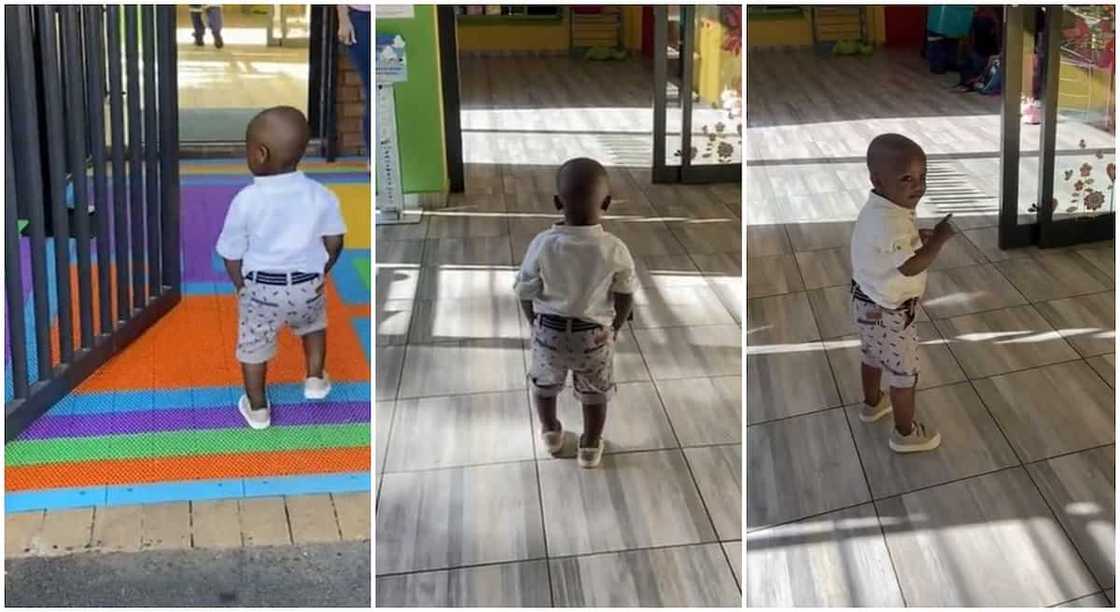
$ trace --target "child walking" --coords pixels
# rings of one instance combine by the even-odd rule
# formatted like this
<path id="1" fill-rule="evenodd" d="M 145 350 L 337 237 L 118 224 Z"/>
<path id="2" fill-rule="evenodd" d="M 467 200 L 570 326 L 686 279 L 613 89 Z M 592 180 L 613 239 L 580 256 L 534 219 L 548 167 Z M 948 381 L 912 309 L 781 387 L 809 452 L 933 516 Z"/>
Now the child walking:
<path id="1" fill-rule="evenodd" d="M 608 403 L 616 388 L 613 378 L 613 357 L 617 333 L 630 316 L 636 284 L 633 260 L 624 242 L 604 230 L 599 221 L 611 202 L 609 182 L 605 169 L 597 162 L 586 157 L 567 160 L 557 172 L 555 206 L 564 213 L 564 220 L 537 235 L 529 245 L 514 285 L 524 313 L 532 327 L 532 354 L 529 375 L 541 428 L 542 444 L 556 457 L 564 448 L 564 431 L 557 417 L 557 399 L 571 370 L 575 397 L 582 403 L 584 430 L 578 441 L 577 463 L 586 469 L 599 466 L 605 446 L 602 436 Z"/>
<path id="2" fill-rule="evenodd" d="M 926 189 L 926 155 L 914 141 L 897 134 L 883 134 L 873 139 L 866 155 L 873 188 L 855 223 L 851 245 L 853 277 L 851 288 L 853 317 L 860 336 L 862 359 L 861 374 L 864 399 L 859 419 L 867 423 L 875 422 L 893 411 L 895 425 L 889 440 L 890 449 L 900 453 L 934 450 L 942 438 L 915 418 L 915 392 L 918 376 L 918 339 L 914 324 L 917 302 L 925 291 L 927 271 L 944 245 L 954 234 L 947 215 L 931 230 L 918 230 L 915 210 Z M 881 376 L 885 370 L 890 388 L 889 398 L 881 392 Z"/>
<path id="3" fill-rule="evenodd" d="M 324 367 L 326 352 L 326 312 L 323 291 L 326 276 L 341 254 L 345 226 L 335 194 L 297 169 L 311 134 L 305 115 L 294 107 L 276 106 L 257 114 L 246 129 L 246 158 L 254 182 L 237 193 L 231 204 L 216 246 L 238 295 L 238 335 L 236 357 L 241 364 L 245 390 L 237 407 L 249 426 L 255 429 L 269 428 L 271 412 L 266 393 L 267 362 L 276 354 L 279 329 L 287 324 L 302 340 L 307 372 L 303 393 L 306 399 L 325 399 L 332 387 Z"/>

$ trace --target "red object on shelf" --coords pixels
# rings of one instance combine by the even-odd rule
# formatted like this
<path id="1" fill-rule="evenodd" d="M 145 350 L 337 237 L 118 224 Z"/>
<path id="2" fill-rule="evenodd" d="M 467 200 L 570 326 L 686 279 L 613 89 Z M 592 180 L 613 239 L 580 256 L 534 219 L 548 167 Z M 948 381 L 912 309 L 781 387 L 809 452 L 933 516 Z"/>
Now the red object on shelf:
<path id="1" fill-rule="evenodd" d="M 884 10 L 886 42 L 884 46 L 895 48 L 921 48 L 925 43 L 926 7 L 919 5 L 887 5 Z"/>
<path id="2" fill-rule="evenodd" d="M 573 13 L 586 14 L 598 14 L 602 12 L 603 6 L 601 5 L 572 5 L 571 9 Z"/>

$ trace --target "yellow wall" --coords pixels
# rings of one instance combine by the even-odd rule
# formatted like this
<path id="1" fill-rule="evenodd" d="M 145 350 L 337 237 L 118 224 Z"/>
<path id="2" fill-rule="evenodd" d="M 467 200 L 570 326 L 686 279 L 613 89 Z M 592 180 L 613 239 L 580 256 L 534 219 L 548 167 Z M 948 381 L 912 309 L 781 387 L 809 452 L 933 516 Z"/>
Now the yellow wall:
<path id="1" fill-rule="evenodd" d="M 1114 87 L 1114 76 L 1111 71 L 1103 69 L 1089 69 L 1062 61 L 1059 72 L 1060 76 L 1058 102 L 1059 109 L 1085 112 L 1104 113 L 1111 112 L 1115 98 Z"/>
<path id="2" fill-rule="evenodd" d="M 746 45 L 748 49 L 775 47 L 807 47 L 813 45 L 812 21 L 807 7 L 802 16 L 772 17 L 752 19 L 748 9 Z M 885 15 L 883 6 L 866 6 L 869 40 L 878 45 L 885 41 Z"/>
<path id="3" fill-rule="evenodd" d="M 703 103 L 707 104 L 720 103 L 720 97 L 724 90 L 730 87 L 737 89 L 741 79 L 741 58 L 721 48 L 726 30 L 720 22 L 718 7 L 712 6 L 710 11 L 703 7 L 698 7 L 700 22 L 697 28 L 697 36 L 694 69 L 693 84 Z"/>
<path id="4" fill-rule="evenodd" d="M 490 25 L 465 22 L 458 23 L 458 46 L 461 51 L 516 51 L 561 52 L 568 50 L 570 39 L 568 15 L 566 10 L 562 19 L 558 21 L 549 21 L 541 23 L 517 22 Z M 625 47 L 629 49 L 641 49 L 642 6 L 622 6 L 622 38 Z"/>

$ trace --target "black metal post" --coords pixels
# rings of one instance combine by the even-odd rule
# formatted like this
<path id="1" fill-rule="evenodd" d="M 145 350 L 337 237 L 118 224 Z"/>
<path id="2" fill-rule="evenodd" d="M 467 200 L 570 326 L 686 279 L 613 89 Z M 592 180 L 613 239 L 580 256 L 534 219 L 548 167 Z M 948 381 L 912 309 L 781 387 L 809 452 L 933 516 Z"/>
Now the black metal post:
<path id="1" fill-rule="evenodd" d="M 80 345 L 84 350 L 93 346 L 93 311 L 89 213 L 88 208 L 88 187 L 86 179 L 86 156 L 87 148 L 85 114 L 85 95 L 81 40 L 80 6 L 65 6 L 60 8 L 62 19 L 62 37 L 64 41 L 65 60 L 63 73 L 65 78 L 70 183 L 73 189 L 77 267 L 79 320 L 80 324 Z"/>
<path id="2" fill-rule="evenodd" d="M 1003 47 L 1001 51 L 1001 65 L 1003 72 L 1003 91 L 1002 95 L 1000 156 L 1001 178 L 998 245 L 1001 250 L 1024 245 L 1018 223 L 1018 188 L 1020 153 L 1020 94 L 1022 90 L 1023 38 L 1023 11 L 1028 9 L 1021 6 L 1007 6 L 1004 13 Z"/>
<path id="3" fill-rule="evenodd" d="M 160 203 L 159 156 L 157 88 L 155 50 L 156 32 L 153 5 L 143 5 L 141 9 L 141 36 L 143 48 L 144 84 L 144 142 L 146 201 L 146 215 L 148 259 L 148 293 L 153 296 L 162 294 L 160 254 Z"/>
<path id="4" fill-rule="evenodd" d="M 1057 118 L 1057 105 L 1060 65 L 1060 51 L 1062 6 L 1050 6 L 1037 9 L 1046 11 L 1045 29 L 1042 33 L 1042 95 L 1040 102 L 1042 106 L 1042 117 L 1039 142 L 1039 170 L 1037 215 L 1040 226 L 1052 222 L 1054 207 L 1053 195 Z"/>
<path id="5" fill-rule="evenodd" d="M 42 110 L 45 114 L 46 142 L 48 152 L 58 152 L 46 156 L 48 162 L 49 194 L 51 202 L 51 214 L 55 247 L 54 251 L 60 358 L 61 363 L 70 363 L 73 358 L 74 333 L 73 329 L 69 242 L 69 214 L 65 203 L 66 181 L 65 133 L 61 68 L 57 18 L 58 7 L 45 5 L 37 7 L 38 14 L 41 54 L 47 60 L 40 63 L 44 98 Z"/>
<path id="6" fill-rule="evenodd" d="M 159 74 L 160 164 L 161 192 L 163 196 L 162 217 L 162 272 L 164 285 L 169 287 L 173 293 L 181 290 L 181 266 L 179 224 L 179 136 L 178 129 L 177 78 L 176 11 L 175 6 L 165 5 L 157 8 L 159 19 Z"/>
<path id="7" fill-rule="evenodd" d="M 681 105 L 681 176 L 684 176 L 692 165 L 692 77 L 694 65 L 693 58 L 693 51 L 695 44 L 695 27 L 694 8 L 687 5 L 680 5 L 680 14 L 683 33 L 683 39 L 681 45 L 680 59 L 682 71 L 678 95 Z"/>
<path id="8" fill-rule="evenodd" d="M 465 186 L 461 120 L 461 91 L 455 7 L 450 5 L 438 5 L 437 10 L 441 84 L 443 95 L 443 106 L 446 158 L 450 193 L 461 193 L 465 191 Z M 371 109 L 374 103 L 372 99 L 367 101 Z M 372 151 L 367 151 L 367 156 L 372 158 Z M 370 97 L 374 93 L 371 88 Z"/>
<path id="9" fill-rule="evenodd" d="M 109 224 L 112 210 L 108 200 L 106 169 L 104 110 L 104 69 L 105 55 L 103 41 L 102 7 L 97 5 L 85 5 L 84 14 L 88 92 L 89 138 L 92 151 L 94 190 L 94 216 L 98 266 L 98 293 L 100 310 L 99 329 L 100 334 L 111 333 L 113 326 L 111 261 Z"/>
<path id="10" fill-rule="evenodd" d="M 13 157 L 19 161 L 15 168 L 16 192 L 26 203 L 31 241 L 32 284 L 34 304 L 38 381 L 51 378 L 51 352 L 45 240 L 42 187 L 37 114 L 38 105 L 36 88 L 29 85 L 35 82 L 36 68 L 31 39 L 32 27 L 30 6 L 5 6 L 6 16 L 6 50 L 8 98 L 11 102 L 11 115 L 17 119 L 9 125 L 12 141 Z"/>
<path id="11" fill-rule="evenodd" d="M 668 62 L 666 49 L 667 45 L 668 23 L 666 6 L 654 6 L 654 69 L 653 146 L 652 174 L 655 181 L 663 180 L 663 175 L 668 173 L 666 159 L 667 115 L 667 82 Z"/>
<path id="12" fill-rule="evenodd" d="M 127 145 L 124 135 L 123 94 L 121 67 L 121 49 L 120 6 L 109 5 L 107 18 L 109 95 L 112 172 L 112 205 L 117 287 L 117 320 L 123 322 L 131 318 L 132 309 L 130 299 L 129 273 L 130 269 L 128 229 L 129 225 L 126 186 L 126 170 L 124 156 Z"/>
<path id="13" fill-rule="evenodd" d="M 131 240 L 131 255 L 133 294 L 133 307 L 140 310 L 147 302 L 147 293 L 145 289 L 145 272 L 143 192 L 144 184 L 142 157 L 143 153 L 142 132 L 141 93 L 139 73 L 138 8 L 133 5 L 125 7 L 125 53 L 126 59 L 129 148 L 129 177 L 130 189 L 129 193 Z"/>
<path id="14" fill-rule="evenodd" d="M 5 290 L 8 328 L 14 397 L 18 399 L 26 398 L 29 390 L 28 371 L 22 276 L 15 180 L 16 175 L 13 163 L 13 155 L 11 143 L 11 124 L 8 107 L 5 103 L 5 181 L 4 224 Z"/>

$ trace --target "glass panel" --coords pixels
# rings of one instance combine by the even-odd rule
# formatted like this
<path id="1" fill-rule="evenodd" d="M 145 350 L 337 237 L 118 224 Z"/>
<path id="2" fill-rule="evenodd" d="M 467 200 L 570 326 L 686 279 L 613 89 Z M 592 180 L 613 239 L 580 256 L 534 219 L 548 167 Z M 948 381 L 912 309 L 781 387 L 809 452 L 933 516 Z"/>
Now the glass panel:
<path id="1" fill-rule="evenodd" d="M 1045 9 L 1038 7 L 1023 7 L 1022 64 L 1022 86 L 1020 92 L 1020 110 L 1022 124 L 1020 134 L 1020 151 L 1018 181 L 1018 207 L 1020 224 L 1037 222 L 1037 210 L 1039 195 L 1039 177 L 1041 170 L 1040 144 L 1043 109 L 1041 98 L 1044 85 L 1044 56 Z"/>
<path id="2" fill-rule="evenodd" d="M 695 47 L 693 59 L 691 92 L 692 96 L 692 112 L 691 165 L 739 164 L 742 157 L 742 56 L 742 5 L 704 5 L 695 7 Z"/>
<path id="3" fill-rule="evenodd" d="M 680 166 L 682 141 L 681 133 L 682 117 L 681 79 L 683 73 L 682 52 L 684 33 L 680 7 L 676 5 L 666 6 L 667 19 L 667 33 L 665 53 L 667 60 L 666 83 L 666 101 L 665 166 Z"/>
<path id="4" fill-rule="evenodd" d="M 1115 71 L 1114 28 L 1115 6 L 1107 5 L 1085 6 L 1065 6 L 1061 13 L 1060 66 L 1057 105 L 1056 145 L 1054 183 L 1054 219 L 1097 215 L 1114 211 L 1115 149 Z"/>

